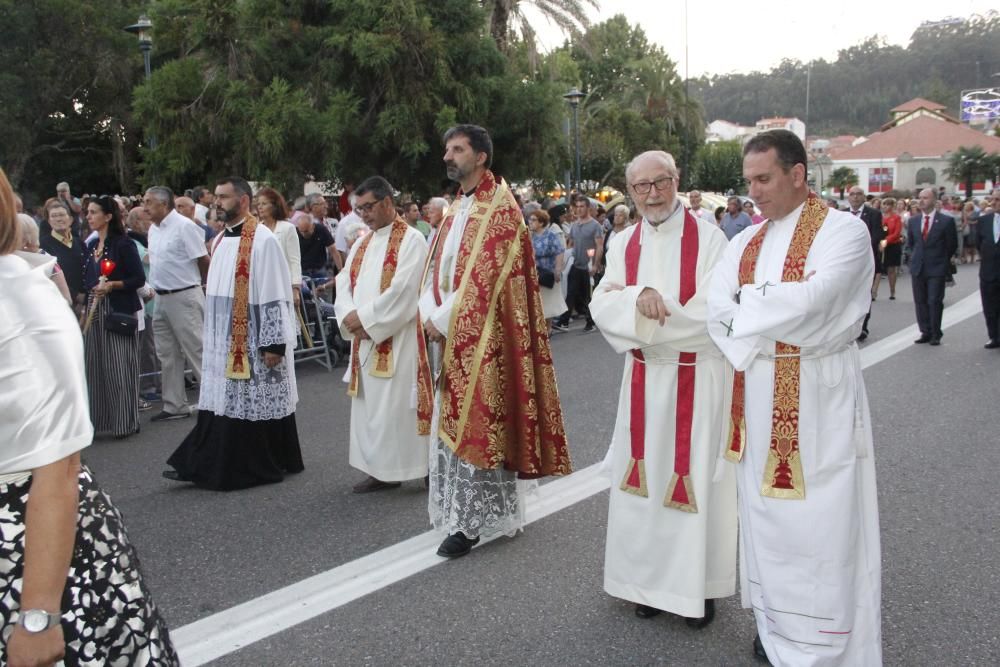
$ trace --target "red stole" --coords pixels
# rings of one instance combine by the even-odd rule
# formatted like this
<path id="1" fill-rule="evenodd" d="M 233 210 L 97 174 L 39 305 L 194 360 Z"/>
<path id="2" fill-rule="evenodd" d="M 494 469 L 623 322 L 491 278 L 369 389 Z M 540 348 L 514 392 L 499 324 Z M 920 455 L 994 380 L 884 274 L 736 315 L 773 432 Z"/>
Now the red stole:
<path id="1" fill-rule="evenodd" d="M 546 324 L 542 311 L 531 239 L 510 188 L 487 170 L 477 188 L 455 261 L 454 279 L 447 283 L 449 268 L 441 266 L 441 256 L 455 217 L 451 211 L 442 223 L 425 268 L 424 286 L 431 277 L 436 303 L 443 303 L 442 292 L 454 292 L 455 300 L 442 357 L 438 437 L 461 459 L 483 469 L 507 468 L 523 478 L 570 474 L 571 468 Z M 428 356 L 421 352 L 422 367 Z"/>
<path id="2" fill-rule="evenodd" d="M 408 228 L 407 224 L 398 216 L 392 224 L 387 247 L 382 267 L 380 286 L 380 293 L 386 291 L 390 286 L 398 264 L 399 250 Z M 374 362 L 369 372 L 373 377 L 389 378 L 393 376 L 392 336 L 373 347 Z M 347 394 L 353 397 L 357 397 L 360 368 L 360 340 L 356 335 L 352 341 L 351 374 Z M 353 258 L 349 275 L 352 292 L 356 289 L 357 281 L 364 256 L 375 232 L 366 234 Z"/>
<path id="3" fill-rule="evenodd" d="M 696 368 L 696 353 L 680 352 L 678 363 L 674 456 L 674 471 L 663 505 L 697 514 L 697 506 L 690 474 L 690 454 Z M 620 486 L 621 490 L 642 497 L 648 497 L 644 463 L 644 454 L 646 434 L 645 421 L 645 361 L 641 350 L 634 348 L 630 388 L 630 425 L 631 457 L 625 477 Z M 685 210 L 681 246 L 679 303 L 684 306 L 697 291 L 697 263 L 699 247 L 698 225 L 690 211 Z M 630 237 L 625 253 L 626 286 L 637 285 L 643 228 L 641 224 Z"/>
<path id="4" fill-rule="evenodd" d="M 776 341 L 775 352 L 774 386 L 771 439 L 761 490 L 763 496 L 786 499 L 801 499 L 806 496 L 799 447 L 800 347 Z M 806 258 L 813 242 L 828 213 L 826 205 L 811 192 L 797 222 L 785 259 L 782 277 L 782 282 L 798 282 L 803 278 Z M 726 458 L 737 462 L 741 460 L 746 445 L 745 406 L 745 373 L 738 370 L 735 374 L 729 434 Z M 756 265 L 765 235 L 772 223 L 768 222 L 762 225 L 745 247 L 740 263 L 739 280 L 741 286 L 754 284 Z"/>
<path id="5" fill-rule="evenodd" d="M 249 322 L 249 283 L 253 240 L 258 222 L 252 215 L 247 215 L 243 223 L 236 258 L 234 282 L 234 295 L 231 325 L 230 345 L 227 357 L 225 375 L 226 379 L 248 380 L 251 376 L 249 353 L 247 345 Z"/>

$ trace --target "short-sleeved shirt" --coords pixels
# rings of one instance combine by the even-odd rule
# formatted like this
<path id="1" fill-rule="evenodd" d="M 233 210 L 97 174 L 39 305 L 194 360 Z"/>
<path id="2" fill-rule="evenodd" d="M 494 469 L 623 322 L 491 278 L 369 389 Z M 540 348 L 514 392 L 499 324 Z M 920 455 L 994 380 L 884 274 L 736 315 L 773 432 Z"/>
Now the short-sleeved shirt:
<path id="1" fill-rule="evenodd" d="M 3 417 L 0 421 L 0 474 L 22 473 L 55 462 L 88 446 L 94 436 L 90 419 L 84 368 L 83 342 L 72 312 L 48 277 L 49 265 L 43 264 L 33 268 L 20 257 L 3 254 L 0 258 L 0 280 L 4 286 L 3 309 L 4 316 L 0 322 L 0 365 L 5 370 L 0 385 L 0 403 L 3 407 Z"/>
<path id="2" fill-rule="evenodd" d="M 752 218 L 742 211 L 733 216 L 728 211 L 724 213 L 720 222 L 720 226 L 728 239 L 732 239 L 742 231 L 753 224 Z"/>
<path id="3" fill-rule="evenodd" d="M 149 226 L 148 245 L 150 267 L 149 276 L 149 283 L 155 290 L 178 290 L 201 284 L 201 275 L 197 260 L 206 255 L 205 232 L 198 224 L 173 210 L 159 223 Z"/>
<path id="4" fill-rule="evenodd" d="M 302 235 L 301 231 L 297 231 L 300 245 L 301 266 L 302 272 L 321 270 L 325 268 L 328 258 L 328 247 L 334 244 L 334 239 L 325 225 L 313 222 L 313 234 L 308 238 Z"/>
<path id="5" fill-rule="evenodd" d="M 588 270 L 590 258 L 588 252 L 592 249 L 596 249 L 597 239 L 603 237 L 603 229 L 598 221 L 592 218 L 586 221 L 575 223 L 571 226 L 569 234 L 573 244 L 574 252 L 573 267 L 580 269 Z"/>
<path id="6" fill-rule="evenodd" d="M 565 247 L 560 236 L 549 228 L 545 228 L 542 232 L 536 234 L 532 233 L 532 240 L 536 261 L 536 265 L 551 272 L 555 271 L 557 257 L 563 254 Z"/>
<path id="7" fill-rule="evenodd" d="M 351 211 L 341 219 L 336 229 L 335 238 L 335 248 L 342 253 L 345 257 L 349 251 L 349 246 L 347 242 L 346 233 L 351 224 L 357 222 L 364 224 L 362 219 L 355 212 Z"/>

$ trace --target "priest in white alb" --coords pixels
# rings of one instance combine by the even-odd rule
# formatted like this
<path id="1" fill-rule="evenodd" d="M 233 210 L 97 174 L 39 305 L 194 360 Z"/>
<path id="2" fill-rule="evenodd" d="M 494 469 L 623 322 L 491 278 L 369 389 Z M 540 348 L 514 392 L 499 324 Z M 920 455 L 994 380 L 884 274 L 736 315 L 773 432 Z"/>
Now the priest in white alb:
<path id="1" fill-rule="evenodd" d="M 303 465 L 295 419 L 297 399 L 293 353 L 296 342 L 295 315 L 289 269 L 278 239 L 249 212 L 253 193 L 246 180 L 232 176 L 218 183 L 215 192 L 217 218 L 225 228 L 213 241 L 206 288 L 201 384 L 197 424 L 167 461 L 173 468 L 162 473 L 167 479 L 190 482 L 214 490 L 232 490 L 281 481 L 287 473 L 301 472 Z"/>
<path id="2" fill-rule="evenodd" d="M 758 634 L 753 651 L 777 667 L 815 665 L 873 666 L 881 664 L 880 583 L 880 546 L 871 420 L 856 340 L 869 309 L 873 260 L 868 229 L 848 213 L 829 209 L 807 187 L 806 176 L 807 155 L 802 143 L 791 131 L 773 130 L 756 135 L 744 148 L 743 170 L 751 196 L 768 220 L 735 235 L 716 269 L 709 292 L 708 315 L 710 335 L 736 369 L 725 456 L 736 463 L 739 500 L 742 604 L 754 610 Z"/>
<path id="3" fill-rule="evenodd" d="M 402 481 L 425 478 L 428 471 L 429 422 L 418 423 L 418 397 L 430 402 L 432 389 L 429 371 L 418 385 L 417 344 L 420 333 L 417 312 L 421 276 L 427 253 L 427 245 L 422 234 L 397 215 L 393 201 L 393 187 L 381 176 L 371 176 L 355 190 L 355 209 L 371 230 L 352 245 L 343 269 L 336 277 L 337 297 L 335 311 L 342 335 L 351 342 L 351 356 L 346 378 L 352 400 L 349 463 L 369 476 L 353 487 L 354 493 L 365 493 L 398 487 Z"/>
<path id="4" fill-rule="evenodd" d="M 706 296 L 712 272 L 728 242 L 719 227 L 693 215 L 677 198 L 678 171 L 672 156 L 659 150 L 637 156 L 626 169 L 627 184 L 643 221 L 617 234 L 608 252 L 607 271 L 591 302 L 591 313 L 599 329 L 617 353 L 625 353 L 625 368 L 609 461 L 612 475 L 605 560 L 604 588 L 610 595 L 637 603 L 636 615 L 646 619 L 667 611 L 684 617 L 690 627 L 703 628 L 714 619 L 714 600 L 736 593 L 736 490 L 732 467 L 721 461 L 728 365 L 709 337 L 706 325 Z"/>

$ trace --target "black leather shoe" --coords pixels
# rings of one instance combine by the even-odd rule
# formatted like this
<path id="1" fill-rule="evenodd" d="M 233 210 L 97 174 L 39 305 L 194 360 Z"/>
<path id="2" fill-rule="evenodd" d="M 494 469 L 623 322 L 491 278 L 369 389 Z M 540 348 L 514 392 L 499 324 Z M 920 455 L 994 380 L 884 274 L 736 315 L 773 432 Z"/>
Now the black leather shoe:
<path id="1" fill-rule="evenodd" d="M 929 344 L 932 346 L 939 346 L 941 343 L 941 339 L 936 337 L 931 339 L 930 338 Z"/>
<path id="2" fill-rule="evenodd" d="M 352 491 L 356 494 L 362 494 L 401 487 L 401 482 L 385 482 L 371 476 L 370 475 L 367 479 L 353 486 Z"/>
<path id="3" fill-rule="evenodd" d="M 192 480 L 182 475 L 176 470 L 170 469 L 162 471 L 162 477 L 172 481 L 183 482 L 187 482 Z"/>
<path id="4" fill-rule="evenodd" d="M 925 335 L 921 335 L 921 336 L 913 342 L 916 344 L 924 344 L 930 342 L 931 340 L 930 336 Z"/>
<path id="5" fill-rule="evenodd" d="M 471 551 L 472 547 L 479 543 L 480 539 L 479 537 L 472 539 L 468 538 L 460 531 L 450 535 L 442 542 L 437 551 L 437 555 L 442 557 L 454 559 L 466 555 Z"/>
<path id="6" fill-rule="evenodd" d="M 702 629 L 706 627 L 714 620 L 715 614 L 715 610 L 714 599 L 708 599 L 705 601 L 704 616 L 700 618 L 685 618 L 685 621 L 688 626 L 695 629 Z"/>
<path id="7" fill-rule="evenodd" d="M 662 610 L 649 606 L 641 604 L 637 604 L 635 611 L 635 615 L 639 618 L 646 619 L 652 618 L 662 613 Z"/>
<path id="8" fill-rule="evenodd" d="M 986 349 L 995 349 L 1000 348 L 1000 341 L 996 340 L 992 340 L 985 344 L 984 347 Z"/>
<path id="9" fill-rule="evenodd" d="M 769 665 L 771 664 L 768 658 L 761 641 L 759 635 L 754 637 L 753 645 L 754 657 L 765 662 Z"/>

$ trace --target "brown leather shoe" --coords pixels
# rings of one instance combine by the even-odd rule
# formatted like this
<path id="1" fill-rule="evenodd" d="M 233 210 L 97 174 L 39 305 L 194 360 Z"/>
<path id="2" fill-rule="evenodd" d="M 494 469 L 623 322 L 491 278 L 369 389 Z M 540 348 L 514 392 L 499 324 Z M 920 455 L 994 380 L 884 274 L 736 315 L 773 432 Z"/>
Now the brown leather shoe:
<path id="1" fill-rule="evenodd" d="M 401 482 L 385 482 L 370 476 L 367 479 L 353 486 L 353 493 L 357 494 L 361 494 L 396 488 L 401 486 Z"/>

